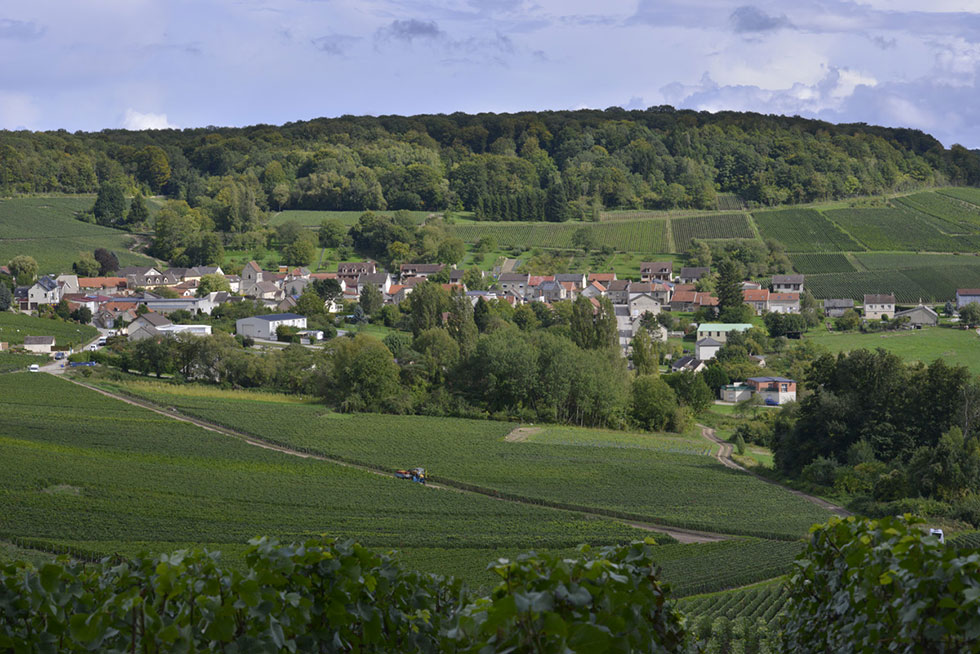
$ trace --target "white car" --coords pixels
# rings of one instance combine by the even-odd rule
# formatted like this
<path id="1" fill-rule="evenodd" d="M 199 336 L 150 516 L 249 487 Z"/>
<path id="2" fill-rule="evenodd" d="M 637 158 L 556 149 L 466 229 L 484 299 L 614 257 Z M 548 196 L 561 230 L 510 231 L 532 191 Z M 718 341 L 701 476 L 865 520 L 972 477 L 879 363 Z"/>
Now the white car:
<path id="1" fill-rule="evenodd" d="M 97 351 L 99 346 L 96 344 L 91 344 L 88 349 L 91 351 Z"/>
<path id="2" fill-rule="evenodd" d="M 29 367 L 29 371 L 33 373 L 35 372 L 39 372 L 41 367 L 37 364 L 31 364 Z"/>
<path id="3" fill-rule="evenodd" d="M 941 544 L 945 543 L 944 534 L 943 530 L 938 528 L 932 528 L 928 531 L 930 536 L 936 536 Z"/>

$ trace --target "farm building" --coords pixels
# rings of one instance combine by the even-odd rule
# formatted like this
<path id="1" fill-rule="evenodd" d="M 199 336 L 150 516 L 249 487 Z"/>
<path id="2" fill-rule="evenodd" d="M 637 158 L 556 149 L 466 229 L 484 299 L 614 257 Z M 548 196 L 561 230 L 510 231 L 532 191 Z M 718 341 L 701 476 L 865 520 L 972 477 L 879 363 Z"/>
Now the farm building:
<path id="1" fill-rule="evenodd" d="M 785 314 L 796 314 L 800 313 L 800 294 L 793 292 L 773 292 L 769 294 L 768 308 L 769 312 Z"/>
<path id="2" fill-rule="evenodd" d="M 159 333 L 167 335 L 188 334 L 199 336 L 211 335 L 211 325 L 197 324 L 171 324 L 155 328 Z"/>
<path id="3" fill-rule="evenodd" d="M 703 361 L 713 359 L 719 350 L 723 347 L 722 343 L 712 338 L 708 337 L 696 342 L 695 352 L 696 354 L 696 358 Z"/>
<path id="4" fill-rule="evenodd" d="M 52 348 L 55 344 L 55 336 L 33 335 L 24 336 L 23 346 L 26 350 L 37 353 L 51 353 Z"/>
<path id="5" fill-rule="evenodd" d="M 854 300 L 850 298 L 844 299 L 826 299 L 823 303 L 824 312 L 825 316 L 833 318 L 841 317 L 846 311 L 854 309 Z"/>
<path id="6" fill-rule="evenodd" d="M 800 274 L 795 274 L 791 275 L 772 275 L 772 291 L 775 293 L 802 293 L 804 288 L 804 275 Z"/>
<path id="7" fill-rule="evenodd" d="M 895 319 L 904 318 L 909 318 L 909 325 L 916 327 L 929 326 L 936 326 L 939 322 L 939 317 L 937 313 L 929 307 L 920 304 L 913 308 L 897 312 L 894 315 Z"/>
<path id="8" fill-rule="evenodd" d="M 759 394 L 767 404 L 782 404 L 796 400 L 797 383 L 793 380 L 780 377 L 755 377 L 745 380 L 754 393 Z"/>
<path id="9" fill-rule="evenodd" d="M 864 294 L 864 317 L 868 320 L 880 320 L 884 318 L 893 319 L 895 314 L 895 296 L 892 294 Z"/>
<path id="10" fill-rule="evenodd" d="M 723 343 L 727 342 L 727 337 L 729 333 L 735 331 L 739 332 L 751 329 L 753 325 L 746 323 L 703 323 L 698 327 L 697 334 L 697 340 L 699 341 L 705 338 L 711 338 Z"/>
<path id="11" fill-rule="evenodd" d="M 735 403 L 749 399 L 752 395 L 752 390 L 748 385 L 743 382 L 735 382 L 737 383 L 722 386 L 720 390 L 720 397 L 722 401 Z"/>
<path id="12" fill-rule="evenodd" d="M 957 289 L 956 294 L 956 305 L 958 309 L 963 307 L 971 303 L 980 303 L 980 289 Z"/>
<path id="13" fill-rule="evenodd" d="M 294 327 L 305 330 L 307 326 L 306 317 L 291 313 L 282 313 L 256 316 L 236 320 L 236 333 L 245 336 L 256 339 L 276 340 L 277 329 L 281 326 Z"/>

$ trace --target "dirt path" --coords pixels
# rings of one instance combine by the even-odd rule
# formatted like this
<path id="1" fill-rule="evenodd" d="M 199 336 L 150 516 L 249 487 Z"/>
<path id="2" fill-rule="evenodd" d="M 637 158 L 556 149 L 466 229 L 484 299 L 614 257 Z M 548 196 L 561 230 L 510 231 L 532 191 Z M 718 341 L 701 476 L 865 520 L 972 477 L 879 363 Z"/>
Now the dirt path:
<path id="1" fill-rule="evenodd" d="M 516 428 L 503 438 L 505 442 L 525 442 L 530 436 L 541 432 L 544 429 L 537 427 L 520 427 Z"/>
<path id="2" fill-rule="evenodd" d="M 486 496 L 501 501 L 534 506 L 617 521 L 642 530 L 669 535 L 681 543 L 709 543 L 728 539 L 732 536 L 624 519 L 599 509 L 588 507 L 571 507 L 550 505 L 539 501 L 526 501 L 514 496 L 503 496 L 496 490 L 444 480 L 436 483 L 428 482 L 426 488 Z M 180 421 L 189 423 L 214 432 L 240 440 L 250 445 L 302 458 L 311 459 L 353 468 L 385 477 L 393 477 L 390 472 L 328 456 L 299 451 L 274 444 L 211 422 L 182 414 L 172 407 L 165 409 L 151 402 L 112 392 L 60 374 L 61 379 L 125 403 Z"/>
<path id="3" fill-rule="evenodd" d="M 716 459 L 728 468 L 748 473 L 765 482 L 781 488 L 837 515 L 844 517 L 854 515 L 844 508 L 818 497 L 790 488 L 758 474 L 742 466 L 731 459 L 733 448 L 731 444 L 721 440 L 715 434 L 715 430 L 699 424 L 703 437 L 719 446 L 719 450 L 715 455 Z"/>

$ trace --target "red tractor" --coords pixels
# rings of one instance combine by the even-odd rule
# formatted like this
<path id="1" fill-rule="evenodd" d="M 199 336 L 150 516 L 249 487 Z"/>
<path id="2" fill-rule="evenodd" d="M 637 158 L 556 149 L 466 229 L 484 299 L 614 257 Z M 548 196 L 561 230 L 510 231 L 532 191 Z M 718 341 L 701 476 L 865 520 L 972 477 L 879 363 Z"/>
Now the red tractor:
<path id="1" fill-rule="evenodd" d="M 395 476 L 400 479 L 409 479 L 417 483 L 425 485 L 426 483 L 426 474 L 424 468 L 416 468 L 409 470 L 397 470 Z"/>

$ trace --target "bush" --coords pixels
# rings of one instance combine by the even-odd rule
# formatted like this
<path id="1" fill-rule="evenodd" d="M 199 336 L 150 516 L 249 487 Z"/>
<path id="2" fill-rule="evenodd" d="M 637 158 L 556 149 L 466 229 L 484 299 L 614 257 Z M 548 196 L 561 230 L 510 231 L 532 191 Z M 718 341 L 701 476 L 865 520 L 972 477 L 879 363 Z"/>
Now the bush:
<path id="1" fill-rule="evenodd" d="M 804 480 L 817 485 L 828 487 L 832 487 L 835 481 L 839 465 L 836 461 L 823 457 L 818 457 L 814 461 L 803 468 L 801 476 Z"/>

